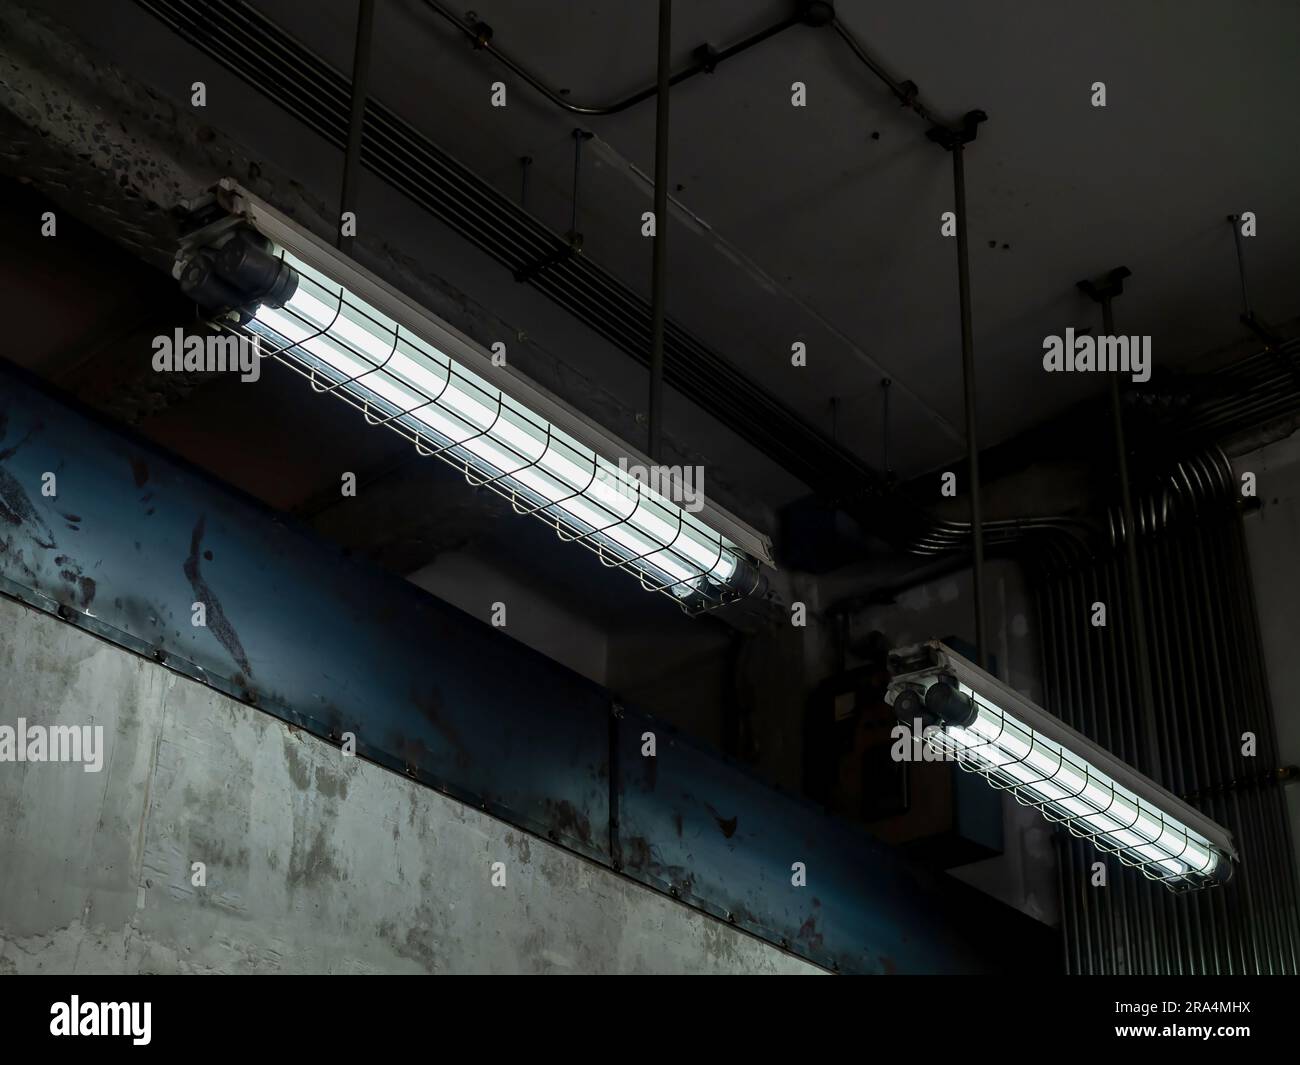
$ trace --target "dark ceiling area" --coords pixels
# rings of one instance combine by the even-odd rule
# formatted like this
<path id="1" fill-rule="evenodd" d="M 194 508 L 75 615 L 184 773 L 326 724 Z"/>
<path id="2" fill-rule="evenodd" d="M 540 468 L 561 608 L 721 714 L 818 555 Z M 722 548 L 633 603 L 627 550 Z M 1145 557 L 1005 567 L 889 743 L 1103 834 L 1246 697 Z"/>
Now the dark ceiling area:
<path id="1" fill-rule="evenodd" d="M 690 5 L 674 23 L 674 69 L 690 69 L 698 44 L 720 50 L 778 26 L 779 31 L 673 89 L 667 431 L 707 463 L 729 504 L 759 524 L 809 490 L 848 511 L 871 536 L 907 549 L 946 506 L 929 476 L 891 500 L 888 485 L 954 466 L 964 454 L 953 242 L 939 231 L 952 199 L 947 153 L 925 137 L 928 123 L 867 69 L 841 35 L 793 4 Z M 1074 283 L 1122 263 L 1134 272 L 1117 312 L 1123 330 L 1151 336 L 1156 374 L 1143 413 L 1180 412 L 1192 402 L 1184 371 L 1256 354 L 1265 344 L 1245 326 L 1229 212 L 1254 210 L 1260 234 L 1248 243 L 1251 306 L 1277 339 L 1297 313 L 1296 205 L 1289 193 L 1297 163 L 1288 88 L 1298 24 L 1286 5 L 1269 5 L 1270 32 L 1244 31 L 1217 5 L 1177 24 L 1178 46 L 1141 63 L 1134 52 L 1160 28 L 1158 14 L 1114 4 L 1086 19 L 1012 5 L 996 12 L 958 4 L 944 10 L 945 34 L 925 32 L 930 17 L 846 3 L 835 9 L 839 23 L 895 81 L 919 85 L 919 103 L 947 122 L 976 107 L 990 114 L 968 151 L 971 263 L 980 441 L 1017 464 L 1105 451 L 1106 429 L 1089 434 L 1088 403 L 1105 399 L 1095 375 L 1038 373 L 1044 336 L 1101 324 Z M 391 198 L 440 197 L 416 202 L 463 234 L 474 230 L 463 182 L 472 179 L 527 241 L 489 253 L 517 274 L 562 248 L 574 214 L 574 128 L 593 134 L 582 146 L 578 209 L 582 254 L 538 271 L 524 284 L 578 319 L 577 344 L 531 328 L 536 296 L 510 295 L 516 337 L 544 336 L 557 361 L 617 404 L 629 440 L 644 432 L 650 256 L 638 229 L 653 170 L 653 99 L 607 115 L 571 114 L 516 77 L 505 108 L 484 106 L 492 82 L 514 74 L 444 17 L 445 5 L 409 0 L 379 6 L 372 97 L 407 139 L 445 157 L 444 177 L 399 167 L 402 156 L 368 157 L 362 195 L 377 218 L 410 212 Z M 185 78 L 208 77 L 211 102 L 199 118 L 249 147 L 258 172 L 311 157 L 313 198 L 333 199 L 339 179 L 317 169 L 346 129 L 346 96 L 305 98 L 301 91 L 350 67 L 351 4 L 211 4 L 134 3 L 92 34 L 107 56 L 124 49 L 151 90 L 183 102 Z M 653 12 L 509 5 L 478 13 L 495 47 L 577 106 L 622 99 L 654 82 Z M 309 476 L 297 488 L 249 461 L 266 450 L 250 440 L 243 462 L 279 504 L 300 503 L 316 490 Z M 48 7 L 89 38 L 93 4 L 60 3 Z M 624 326 L 616 304 L 588 297 L 594 284 L 639 302 Z M 1250 57 L 1251 83 L 1197 76 Z M 222 390 L 200 388 L 187 401 L 216 411 Z M 788 106 L 793 82 L 811 87 L 808 107 Z M 1091 85 L 1106 81 L 1108 105 L 1092 107 Z M 807 346 L 807 366 L 791 367 L 793 343 Z M 234 27 L 261 29 L 240 45 Z M 1008 472 L 993 455 L 989 474 Z"/>

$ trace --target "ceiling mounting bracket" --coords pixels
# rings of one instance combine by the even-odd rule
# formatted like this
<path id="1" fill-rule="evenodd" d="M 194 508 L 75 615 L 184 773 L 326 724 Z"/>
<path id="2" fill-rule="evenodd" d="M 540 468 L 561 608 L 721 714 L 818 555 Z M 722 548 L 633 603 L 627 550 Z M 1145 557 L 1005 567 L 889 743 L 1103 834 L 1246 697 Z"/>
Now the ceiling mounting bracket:
<path id="1" fill-rule="evenodd" d="M 513 278 L 518 283 L 524 283 L 529 281 L 539 274 L 555 266 L 567 261 L 576 254 L 580 253 L 580 246 L 572 242 L 559 244 L 546 254 L 513 271 Z"/>
<path id="2" fill-rule="evenodd" d="M 715 70 L 720 59 L 720 52 L 710 44 L 706 42 L 696 47 L 692 53 L 692 57 L 704 73 L 712 74 Z"/>
<path id="3" fill-rule="evenodd" d="M 476 50 L 481 50 L 488 47 L 493 36 L 493 30 L 490 25 L 476 17 L 474 12 L 469 12 L 467 16 L 468 27 L 471 46 Z"/>
<path id="4" fill-rule="evenodd" d="M 816 28 L 828 25 L 835 20 L 835 12 L 833 4 L 827 0 L 800 0 L 799 6 L 799 16 L 806 25 Z"/>
<path id="5" fill-rule="evenodd" d="M 1085 280 L 1077 282 L 1077 288 L 1096 302 L 1104 304 L 1123 293 L 1123 281 L 1133 275 L 1127 267 L 1121 266 L 1112 270 L 1101 278 L 1096 280 Z"/>
<path id="6" fill-rule="evenodd" d="M 933 125 L 926 133 L 927 138 L 946 150 L 952 150 L 958 146 L 963 146 L 976 138 L 979 125 L 989 118 L 983 110 L 976 109 L 968 112 L 964 115 L 959 126 L 954 128 L 940 124 Z"/>

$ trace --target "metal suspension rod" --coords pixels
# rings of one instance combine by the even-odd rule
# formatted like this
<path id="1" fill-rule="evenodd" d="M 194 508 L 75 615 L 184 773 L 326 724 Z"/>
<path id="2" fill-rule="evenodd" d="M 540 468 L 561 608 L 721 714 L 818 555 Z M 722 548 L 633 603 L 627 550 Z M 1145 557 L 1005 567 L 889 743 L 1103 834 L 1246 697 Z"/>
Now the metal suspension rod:
<path id="1" fill-rule="evenodd" d="M 655 176 L 654 183 L 654 226 L 652 273 L 652 326 L 648 417 L 649 457 L 656 462 L 662 458 L 662 407 L 666 305 L 668 212 L 667 208 L 670 99 L 671 27 L 672 0 L 660 0 L 658 32 L 658 92 L 656 100 Z"/>
<path id="2" fill-rule="evenodd" d="M 1244 240 L 1241 230 L 1242 215 L 1233 214 L 1226 216 L 1233 230 L 1242 299 L 1243 311 L 1238 320 L 1245 325 L 1263 342 L 1265 352 L 1273 355 L 1292 378 L 1293 385 L 1300 386 L 1300 368 L 1295 362 L 1282 337 L 1270 326 L 1256 316 L 1250 304 L 1246 270 Z"/>
<path id="3" fill-rule="evenodd" d="M 890 378 L 886 377 L 881 380 L 882 401 L 882 472 L 887 481 L 891 476 L 889 460 L 890 427 L 889 422 L 890 405 L 889 401 L 892 382 Z"/>
<path id="4" fill-rule="evenodd" d="M 818 25 L 823 24 L 813 20 L 802 10 L 763 29 L 720 51 L 714 51 L 704 46 L 697 50 L 697 58 L 683 70 L 669 77 L 667 83 L 660 77 L 656 83 L 611 104 L 589 105 L 573 103 L 514 58 L 491 43 L 492 28 L 482 21 L 466 21 L 439 0 L 425 0 L 427 6 L 464 34 L 472 41 L 476 49 L 486 52 L 556 106 L 571 113 L 588 116 L 606 116 L 616 114 L 667 91 L 668 87 L 681 83 L 701 73 L 711 73 L 717 65 L 799 24 Z"/>
<path id="5" fill-rule="evenodd" d="M 953 164 L 954 196 L 962 354 L 962 366 L 971 522 L 975 661 L 983 668 L 988 668 L 984 625 L 984 535 L 981 499 L 976 392 L 970 295 L 969 250 L 966 215 L 966 191 L 964 165 L 964 146 L 976 138 L 978 126 L 988 118 L 984 111 L 974 110 L 964 115 L 959 127 L 935 124 L 926 133 L 927 138 L 951 153 Z"/>
<path id="6" fill-rule="evenodd" d="M 356 211 L 356 200 L 360 171 L 363 130 L 370 69 L 374 8 L 374 0 L 358 0 L 358 10 L 352 74 L 350 120 L 341 195 L 340 218 L 336 246 L 349 255 L 355 238 L 343 235 L 342 218 L 345 212 Z"/>
<path id="7" fill-rule="evenodd" d="M 1248 319 L 1252 319 L 1253 315 L 1249 298 L 1243 241 L 1243 236 L 1241 232 L 1241 219 L 1239 215 L 1234 214 L 1227 216 L 1233 230 L 1243 306 L 1243 316 Z"/>
<path id="8" fill-rule="evenodd" d="M 574 140 L 574 165 L 571 213 L 571 226 L 569 236 L 570 242 L 580 242 L 581 232 L 579 223 L 580 219 L 580 184 L 582 157 L 582 145 L 585 140 L 590 140 L 594 134 L 580 128 L 575 128 L 572 133 Z"/>
<path id="9" fill-rule="evenodd" d="M 1138 697 L 1144 725 L 1148 776 L 1162 783 L 1161 737 L 1156 714 L 1144 601 L 1138 551 L 1138 527 L 1135 519 L 1128 464 L 1128 454 L 1118 376 L 1112 372 L 1109 376 L 1109 393 L 1119 480 L 1126 581 L 1129 603 L 1129 618 L 1132 634 Z M 1102 306 L 1103 336 L 1114 336 L 1113 298 L 1122 293 L 1124 281 L 1132 272 L 1121 266 L 1111 271 L 1100 281 L 1085 280 L 1077 283 L 1079 289 Z"/>
<path id="10" fill-rule="evenodd" d="M 973 565 L 973 588 L 974 628 L 977 664 L 986 669 L 987 662 L 984 623 L 984 543 L 978 446 L 976 388 L 972 330 L 964 164 L 964 143 L 958 142 L 951 147 L 954 178 L 959 297 L 961 325 L 962 369 L 967 443 Z"/>
<path id="11" fill-rule="evenodd" d="M 1112 372 L 1110 376 L 1110 400 L 1119 478 L 1124 530 L 1126 582 L 1128 586 L 1139 695 L 1146 732 L 1146 751 L 1148 759 L 1148 775 L 1159 782 L 1162 776 L 1144 606 L 1140 579 L 1136 528 L 1132 498 L 1121 400 L 1118 376 Z M 1114 336 L 1112 297 L 1106 294 L 1102 299 L 1103 331 L 1106 336 Z"/>

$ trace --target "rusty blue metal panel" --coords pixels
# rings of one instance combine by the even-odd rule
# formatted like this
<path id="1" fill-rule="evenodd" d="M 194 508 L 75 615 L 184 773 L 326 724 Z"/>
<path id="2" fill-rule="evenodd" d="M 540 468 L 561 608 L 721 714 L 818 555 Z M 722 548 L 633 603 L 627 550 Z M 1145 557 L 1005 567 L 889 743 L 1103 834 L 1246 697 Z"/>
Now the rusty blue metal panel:
<path id="1" fill-rule="evenodd" d="M 608 861 L 608 695 L 605 690 L 389 573 L 345 557 L 343 551 L 179 461 L 55 399 L 11 368 L 0 369 L 0 588 L 325 738 L 355 733 L 358 753 L 597 860 Z M 206 627 L 192 625 L 194 603 L 204 604 Z M 42 494 L 51 473 L 55 495 Z"/>
<path id="2" fill-rule="evenodd" d="M 0 589 L 329 740 L 355 732 L 357 753 L 560 844 L 826 966 L 845 972 L 973 972 L 1056 968 L 1048 930 L 956 882 L 914 868 L 891 850 L 802 800 L 772 789 L 716 753 L 632 708 L 614 716 L 609 692 L 391 574 L 355 560 L 274 512 L 55 396 L 20 372 L 0 362 Z M 640 755 L 645 732 L 658 737 L 657 757 Z M 806 866 L 806 887 L 790 883 L 795 861 Z M 206 626 L 192 625 L 194 603 L 204 604 Z M 52 473 L 55 494 L 42 493 Z"/>
<path id="3" fill-rule="evenodd" d="M 859 829 L 825 813 L 820 807 L 770 786 L 736 764 L 651 717 L 626 709 L 620 721 L 616 759 L 618 837 L 615 852 L 626 873 L 827 967 L 846 973 L 982 973 L 1055 968 L 1056 939 L 1049 929 L 953 879 L 917 867 Z M 646 732 L 655 734 L 655 757 L 646 756 Z M 799 863 L 806 883 L 796 886 Z"/>

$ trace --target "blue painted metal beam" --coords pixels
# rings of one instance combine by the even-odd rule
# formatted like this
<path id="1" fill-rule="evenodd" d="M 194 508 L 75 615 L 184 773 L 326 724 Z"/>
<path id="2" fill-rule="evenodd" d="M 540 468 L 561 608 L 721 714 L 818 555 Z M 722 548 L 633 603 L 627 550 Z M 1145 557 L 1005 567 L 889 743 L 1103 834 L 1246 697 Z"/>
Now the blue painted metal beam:
<path id="1" fill-rule="evenodd" d="M 891 848 L 806 800 L 781 792 L 734 763 L 655 718 L 628 711 L 624 718 L 617 763 L 619 831 L 615 853 L 627 872 L 744 929 L 837 971 L 861 973 L 978 973 L 1009 969 L 1049 969 L 1056 965 L 1054 936 L 1043 926 L 959 882 L 911 864 Z M 643 735 L 655 735 L 657 757 L 645 758 Z"/>
<path id="2" fill-rule="evenodd" d="M 962 972 L 1054 967 L 1053 936 L 1042 926 L 951 880 L 918 870 L 860 831 L 762 783 L 721 756 L 633 709 L 616 709 L 611 693 L 393 575 L 353 559 L 307 530 L 173 457 L 59 398 L 12 366 L 0 364 L 0 590 L 336 743 L 345 731 L 356 734 L 358 754 L 482 809 L 826 966 L 848 972 Z M 645 732 L 658 736 L 657 757 L 640 754 Z M 793 862 L 805 863 L 807 886 L 791 884 Z M 204 606 L 206 626 L 192 624 L 195 603 Z"/>
<path id="3" fill-rule="evenodd" d="M 608 692 L 393 575 L 352 559 L 305 529 L 140 441 L 129 439 L 6 374 L 0 377 L 0 574 L 10 592 L 76 620 L 78 624 L 328 739 L 354 732 L 358 753 L 595 859 L 608 860 Z M 192 624 L 195 603 L 204 604 L 206 627 Z M 55 496 L 41 495 L 46 473 L 55 475 Z"/>

